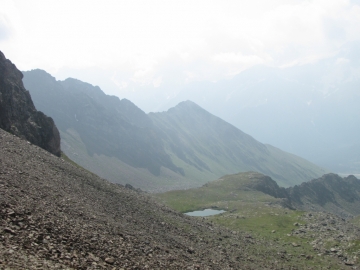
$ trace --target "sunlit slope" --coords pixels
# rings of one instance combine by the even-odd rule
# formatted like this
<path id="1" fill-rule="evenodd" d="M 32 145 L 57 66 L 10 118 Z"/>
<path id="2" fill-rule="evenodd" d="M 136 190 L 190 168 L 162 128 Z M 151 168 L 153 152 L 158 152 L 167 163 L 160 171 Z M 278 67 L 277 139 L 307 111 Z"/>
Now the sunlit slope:
<path id="1" fill-rule="evenodd" d="M 171 109 L 166 112 L 149 114 L 155 125 L 160 129 L 163 142 L 168 154 L 172 157 L 173 162 L 178 166 L 183 168 L 186 176 L 196 179 L 201 179 L 205 177 L 209 180 L 218 178 L 222 175 L 236 173 L 243 171 L 256 171 L 270 176 L 282 186 L 289 186 L 316 178 L 324 174 L 325 170 L 297 156 L 287 153 L 269 145 L 264 145 L 225 121 L 209 113 L 191 101 L 186 101 Z"/>

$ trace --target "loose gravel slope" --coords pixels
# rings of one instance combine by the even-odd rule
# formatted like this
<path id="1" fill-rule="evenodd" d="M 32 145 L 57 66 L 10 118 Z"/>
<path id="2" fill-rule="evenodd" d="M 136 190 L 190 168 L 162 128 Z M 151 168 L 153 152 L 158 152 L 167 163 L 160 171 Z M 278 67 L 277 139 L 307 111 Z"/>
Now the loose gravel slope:
<path id="1" fill-rule="evenodd" d="M 145 193 L 141 193 L 110 183 L 47 152 L 0 129 L 0 269 L 160 269 L 257 269 L 261 264 L 261 260 L 256 262 L 247 261 L 246 246 L 251 244 L 248 236 L 228 231 L 201 220 L 185 216 L 158 203 Z"/>

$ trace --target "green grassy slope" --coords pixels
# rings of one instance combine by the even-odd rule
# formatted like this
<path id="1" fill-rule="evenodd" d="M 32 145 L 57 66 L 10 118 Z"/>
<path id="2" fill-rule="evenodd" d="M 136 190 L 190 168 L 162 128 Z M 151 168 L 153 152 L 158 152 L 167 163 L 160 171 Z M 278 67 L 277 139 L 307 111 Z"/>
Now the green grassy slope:
<path id="1" fill-rule="evenodd" d="M 329 252 L 330 248 L 342 249 L 343 256 L 352 256 L 359 253 L 360 248 L 357 244 L 357 240 L 342 243 L 333 240 L 338 234 L 345 233 L 331 228 L 318 228 L 320 220 L 325 221 L 329 216 L 323 213 L 317 213 L 308 214 L 303 211 L 292 210 L 282 206 L 284 201 L 254 189 L 255 185 L 266 183 L 266 176 L 253 172 L 247 172 L 234 175 L 227 175 L 215 181 L 209 183 L 199 188 L 177 191 L 171 191 L 160 194 L 156 194 L 156 198 L 160 201 L 179 211 L 184 212 L 209 208 L 214 208 L 226 210 L 226 212 L 218 215 L 206 217 L 193 217 L 200 219 L 204 219 L 231 229 L 235 232 L 248 232 L 250 241 L 258 243 L 253 251 L 256 254 L 263 254 L 268 257 L 269 262 L 274 263 L 274 261 L 281 262 L 276 269 L 286 269 L 287 263 L 297 265 L 299 269 L 336 269 L 342 269 L 346 267 L 339 256 L 340 261 Z M 314 249 L 314 241 L 321 244 Z M 359 224 L 358 218 L 353 223 Z M 349 231 L 345 227 L 344 231 Z M 313 230 L 308 228 L 317 228 Z"/>

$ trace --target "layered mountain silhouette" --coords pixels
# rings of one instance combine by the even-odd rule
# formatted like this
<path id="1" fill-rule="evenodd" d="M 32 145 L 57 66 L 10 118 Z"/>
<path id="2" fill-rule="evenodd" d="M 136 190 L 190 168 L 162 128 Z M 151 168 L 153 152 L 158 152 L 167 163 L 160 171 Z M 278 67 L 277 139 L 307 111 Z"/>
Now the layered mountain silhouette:
<path id="1" fill-rule="evenodd" d="M 195 82 L 185 84 L 174 89 L 166 85 L 156 88 L 152 85 L 139 87 L 130 84 L 129 88 L 136 90 L 123 93 L 145 111 L 167 110 L 182 101 L 190 99 L 206 110 L 218 116 L 259 140 L 300 156 L 336 172 L 343 173 L 360 173 L 360 143 L 358 137 L 360 130 L 359 120 L 360 116 L 359 106 L 360 102 L 360 41 L 354 41 L 343 46 L 337 53 L 319 61 L 306 64 L 280 68 L 261 66 L 256 66 L 246 70 L 230 79 L 216 82 Z"/>
<path id="2" fill-rule="evenodd" d="M 153 196 L 107 181 L 84 169 L 53 154 L 60 155 L 59 135 L 53 120 L 36 110 L 30 96 L 21 83 L 21 74 L 12 63 L 0 54 L 0 207 L 0 267 L 6 269 L 230 269 L 274 269 L 279 267 L 296 268 L 306 265 L 307 261 L 330 268 L 338 263 L 356 267 L 358 263 L 347 258 L 354 255 L 351 239 L 358 239 L 358 228 L 343 220 L 329 216 L 308 214 L 307 217 L 317 216 L 309 226 L 309 230 L 300 226 L 298 232 L 324 233 L 317 238 L 322 244 L 326 237 L 333 242 L 335 238 L 329 238 L 329 233 L 318 225 L 326 226 L 328 220 L 334 227 L 334 235 L 348 240 L 336 244 L 337 249 L 329 249 L 337 261 L 329 256 L 324 260 L 312 254 L 320 252 L 318 246 L 314 246 L 315 251 L 302 249 L 295 243 L 289 244 L 292 255 L 284 250 L 285 245 L 280 238 L 259 237 L 241 228 L 225 228 L 208 219 L 198 219 L 183 215 L 155 201 Z M 273 159 L 287 158 L 296 171 L 307 168 L 291 162 L 299 159 L 269 146 L 265 146 L 191 102 L 185 102 L 162 114 L 146 115 L 129 101 L 105 96 L 99 89 L 75 80 L 57 82 L 49 75 L 42 71 L 46 78 L 52 98 L 57 101 L 47 106 L 66 119 L 58 125 L 67 130 L 61 132 L 70 153 L 83 147 L 87 154 L 82 160 L 92 159 L 104 166 L 106 161 L 114 159 L 135 170 L 143 169 L 155 176 L 160 176 L 164 168 L 184 178 L 193 170 L 215 172 L 212 161 L 235 159 L 245 165 L 256 166 L 256 159 L 262 158 L 264 166 Z M 358 180 L 352 176 L 342 179 L 335 175 L 328 175 L 293 189 L 280 188 L 270 177 L 251 172 L 245 174 L 246 191 L 254 189 L 278 198 L 291 199 L 299 205 L 306 205 L 308 201 L 320 198 L 316 205 L 337 204 L 342 197 L 351 206 L 357 205 L 359 189 Z M 232 192 L 239 180 L 227 185 L 229 176 L 206 185 L 210 188 L 220 184 L 223 191 Z M 241 157 L 237 150 L 241 148 L 248 156 Z M 116 131 L 118 142 L 108 133 Z M 325 244 L 322 253 L 329 253 Z M 314 166 L 302 160 L 302 165 Z M 56 92 L 68 91 L 63 95 Z M 88 145 L 94 142 L 98 145 Z M 142 155 L 143 159 L 137 160 Z"/>
<path id="3" fill-rule="evenodd" d="M 41 70 L 24 71 L 24 84 L 30 92 L 36 106 L 54 118 L 59 128 L 62 139 L 62 149 L 70 158 L 91 171 L 114 182 L 131 184 L 146 190 L 164 190 L 197 186 L 226 174 L 252 170 L 267 174 L 284 186 L 300 183 L 320 176 L 326 171 L 307 161 L 268 145 L 263 145 L 231 125 L 209 113 L 190 101 L 184 102 L 166 112 L 146 114 L 128 100 L 105 95 L 100 88 L 74 79 L 68 79 L 64 81 L 57 81 L 49 74 Z"/>
<path id="4" fill-rule="evenodd" d="M 3 53 L 0 50 L 0 128 L 27 140 L 32 143 L 39 146 L 55 155 L 60 156 L 60 137 L 59 132 L 52 119 L 41 112 L 36 110 L 29 93 L 24 87 L 22 81 L 23 75 L 10 60 L 6 59 Z"/>

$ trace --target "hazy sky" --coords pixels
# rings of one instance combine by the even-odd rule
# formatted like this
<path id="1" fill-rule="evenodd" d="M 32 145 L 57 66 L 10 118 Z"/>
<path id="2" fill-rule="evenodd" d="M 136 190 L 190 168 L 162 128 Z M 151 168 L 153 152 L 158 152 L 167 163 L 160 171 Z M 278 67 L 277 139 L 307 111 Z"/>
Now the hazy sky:
<path id="1" fill-rule="evenodd" d="M 127 1 L 80 1 L 22 0 L 16 1 L 0 0 L 0 50 L 22 70 L 38 68 L 44 69 L 56 77 L 66 76 L 61 70 L 71 69 L 73 74 L 67 76 L 77 77 L 76 70 L 95 67 L 105 70 L 121 73 L 116 82 L 120 89 L 126 89 L 128 83 L 162 85 L 168 70 L 174 70 L 183 82 L 198 80 L 215 80 L 230 77 L 256 64 L 279 66 L 295 65 L 313 61 L 331 54 L 347 42 L 360 39 L 360 1 L 333 0 L 305 1 L 300 0 L 204 1 L 197 0 L 159 1 L 146 0 L 142 1 L 131 0 Z"/>

